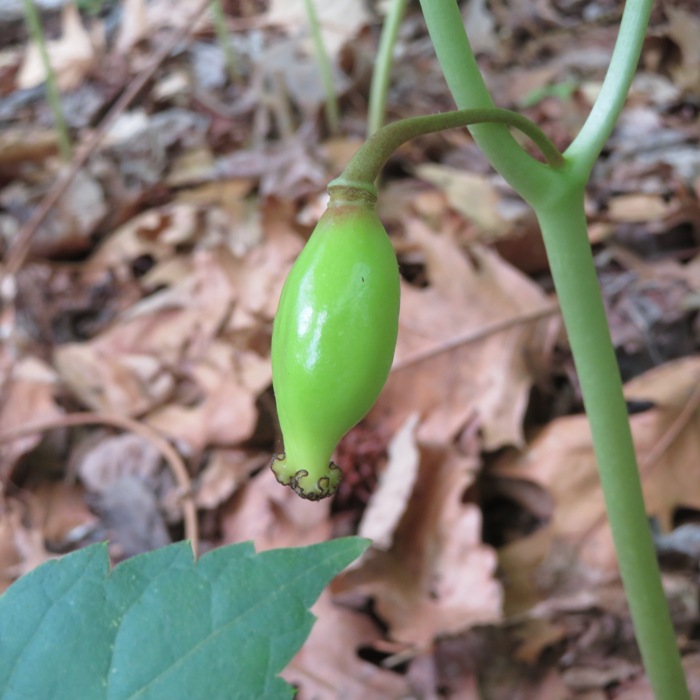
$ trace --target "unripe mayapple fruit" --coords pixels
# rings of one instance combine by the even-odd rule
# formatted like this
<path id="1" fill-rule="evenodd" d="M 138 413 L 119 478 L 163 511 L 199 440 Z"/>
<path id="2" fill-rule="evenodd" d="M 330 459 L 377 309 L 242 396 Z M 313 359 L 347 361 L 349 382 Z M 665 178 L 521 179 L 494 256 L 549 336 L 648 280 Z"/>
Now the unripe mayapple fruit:
<path id="1" fill-rule="evenodd" d="M 271 467 L 281 483 L 290 485 L 298 495 L 317 501 L 335 492 L 343 474 L 329 459 L 339 439 L 365 415 L 380 393 L 390 370 L 398 332 L 399 276 L 394 250 L 375 211 L 376 192 L 374 184 L 385 162 L 398 147 L 411 138 L 440 130 L 493 121 L 517 128 L 532 138 L 545 155 L 549 165 L 537 167 L 565 168 L 567 161 L 539 128 L 523 116 L 496 107 L 414 117 L 390 124 L 377 131 L 359 148 L 342 173 L 329 187 L 331 202 L 291 271 L 284 286 L 273 331 L 272 344 L 273 381 L 286 453 L 276 456 Z"/>
<path id="2" fill-rule="evenodd" d="M 339 467 L 331 462 L 332 453 L 341 437 L 365 416 L 377 398 L 389 374 L 397 339 L 399 302 L 399 272 L 394 250 L 374 207 L 374 194 L 350 187 L 333 187 L 329 205 L 285 282 L 273 328 L 272 343 L 273 382 L 285 452 L 273 459 L 272 468 L 278 480 L 306 499 L 318 500 L 334 493 L 342 477 Z"/>

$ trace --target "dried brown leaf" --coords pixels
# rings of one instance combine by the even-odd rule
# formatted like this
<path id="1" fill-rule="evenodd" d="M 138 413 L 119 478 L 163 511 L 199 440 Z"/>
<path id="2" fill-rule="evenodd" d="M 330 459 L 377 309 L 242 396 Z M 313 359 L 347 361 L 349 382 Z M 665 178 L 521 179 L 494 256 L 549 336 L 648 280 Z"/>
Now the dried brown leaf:
<path id="1" fill-rule="evenodd" d="M 697 40 L 700 35 L 700 20 L 696 13 L 683 7 L 674 7 L 668 3 L 664 7 L 664 11 L 669 19 L 668 34 L 680 48 L 682 60 L 679 65 L 672 69 L 673 80 L 677 85 L 691 91 L 697 90 L 700 85 L 700 45 Z"/>
<path id="2" fill-rule="evenodd" d="M 522 421 L 535 371 L 537 357 L 542 351 L 535 332 L 541 325 L 523 324 L 470 343 L 392 374 L 374 412 L 395 429 L 413 412 L 418 411 L 423 417 L 417 435 L 420 443 L 444 445 L 451 441 L 474 413 L 478 414 L 486 447 L 493 450 L 506 444 L 522 444 Z M 433 234 L 415 220 L 409 232 L 424 252 L 431 287 L 420 289 L 404 284 L 402 290 L 399 336 L 395 360 L 398 364 L 463 334 L 549 306 L 543 292 L 531 281 L 489 249 L 479 246 L 470 247 L 469 258 L 450 237 Z"/>
<path id="3" fill-rule="evenodd" d="M 84 344 L 67 344 L 59 347 L 54 354 L 54 364 L 64 382 L 83 404 L 94 410 L 130 416 L 138 416 L 160 404 L 171 394 L 174 387 L 174 380 L 157 358 L 151 355 L 123 352 L 118 354 L 104 341 Z"/>
<path id="4" fill-rule="evenodd" d="M 502 596 L 500 584 L 494 579 L 496 560 L 494 551 L 481 543 L 481 516 L 478 508 L 461 500 L 464 491 L 473 480 L 476 467 L 475 460 L 444 453 L 424 455 L 418 481 L 408 508 L 395 532 L 392 547 L 387 551 L 371 550 L 359 564 L 336 580 L 333 590 L 362 592 L 375 598 L 376 612 L 388 624 L 390 636 L 397 641 L 418 646 L 429 645 L 437 636 L 461 632 L 475 625 L 500 620 Z"/>
<path id="5" fill-rule="evenodd" d="M 331 529 L 329 517 L 330 501 L 312 502 L 301 499 L 290 489 L 280 486 L 270 469 L 265 469 L 248 482 L 230 502 L 224 506 L 221 524 L 223 544 L 254 540 L 257 552 L 281 547 L 302 546 L 330 539 Z"/>
<path id="6" fill-rule="evenodd" d="M 528 565 L 532 566 L 538 559 L 540 583 L 560 581 L 557 585 L 572 585 L 571 575 L 582 567 L 591 575 L 613 574 L 617 569 L 615 550 L 607 523 L 588 423 L 585 416 L 567 416 L 554 421 L 544 428 L 526 451 L 516 457 L 508 456 L 493 467 L 492 475 L 504 478 L 534 482 L 549 492 L 555 502 L 550 523 L 534 535 L 540 543 Z M 671 529 L 674 510 L 679 507 L 700 509 L 700 485 L 696 477 L 698 421 L 700 414 L 697 409 L 679 425 L 678 420 L 700 381 L 700 358 L 688 357 L 659 367 L 629 382 L 624 388 L 628 399 L 654 402 L 655 408 L 631 416 L 631 425 L 640 462 L 647 512 L 658 519 L 664 532 Z M 530 558 L 524 552 L 531 549 L 531 537 L 508 545 L 509 571 Z M 670 431 L 674 431 L 672 442 L 659 454 L 658 447 Z M 658 452 L 652 462 L 645 461 L 653 449 Z"/>
<path id="7" fill-rule="evenodd" d="M 68 2 L 64 8 L 62 18 L 62 34 L 60 39 L 46 42 L 51 65 L 61 90 L 71 90 L 76 88 L 82 83 L 94 64 L 96 53 L 90 36 L 84 27 L 76 5 Z M 38 47 L 32 44 L 27 51 L 17 79 L 17 86 L 21 89 L 33 88 L 45 81 L 44 68 Z"/>
<path id="8" fill-rule="evenodd" d="M 174 256 L 176 246 L 195 242 L 199 232 L 198 209 L 194 204 L 177 202 L 161 208 L 148 210 L 134 217 L 113 232 L 92 254 L 87 264 L 94 268 L 120 268 L 131 264 L 133 260 L 143 256 L 149 256 L 156 263 Z"/>
<path id="9" fill-rule="evenodd" d="M 136 416 L 158 407 L 174 391 L 175 379 L 169 368 L 187 361 L 198 361 L 205 357 L 209 347 L 229 312 L 234 297 L 227 278 L 213 254 L 203 252 L 194 257 L 194 271 L 177 284 L 139 302 L 107 331 L 88 343 L 63 345 L 57 349 L 53 360 L 64 380 L 86 405 L 98 410 Z"/>
<path id="10" fill-rule="evenodd" d="M 325 48 L 334 62 L 340 50 L 345 43 L 355 37 L 362 27 L 369 23 L 370 15 L 364 3 L 359 0 L 338 0 L 332 3 L 320 2 L 314 2 Z M 303 0 L 272 0 L 266 15 L 266 19 L 269 24 L 279 25 L 290 31 L 308 27 L 308 17 L 306 8 Z"/>
<path id="11" fill-rule="evenodd" d="M 32 521 L 40 524 L 44 541 L 55 551 L 64 551 L 71 545 L 83 539 L 94 531 L 98 523 L 98 518 L 91 512 L 86 503 L 84 490 L 78 483 L 63 481 L 43 481 L 31 494 Z"/>
<path id="12" fill-rule="evenodd" d="M 635 193 L 615 196 L 608 201 L 608 217 L 614 221 L 621 222 L 650 221 L 661 219 L 669 215 L 676 207 L 675 203 L 670 203 L 661 196 L 652 194 Z"/>
<path id="13" fill-rule="evenodd" d="M 231 285 L 236 289 L 238 302 L 234 309 L 228 326 L 233 330 L 259 328 L 261 321 L 271 321 L 274 317 L 283 285 L 290 268 L 303 247 L 303 242 L 299 235 L 294 232 L 285 213 L 286 207 L 268 206 L 265 211 L 263 220 L 264 240 L 241 258 L 226 257 L 224 261 Z"/>
<path id="14" fill-rule="evenodd" d="M 46 548 L 41 530 L 33 525 L 26 526 L 23 522 L 23 516 L 21 507 L 17 502 L 7 501 L 0 513 L 0 542 L 2 547 L 4 561 L 0 561 L 0 574 L 4 580 L 0 579 L 0 585 L 8 584 L 13 580 L 22 576 L 54 557 Z"/>
<path id="15" fill-rule="evenodd" d="M 358 535 L 372 540 L 373 546 L 378 549 L 389 550 L 392 544 L 395 530 L 406 508 L 417 478 L 420 456 L 415 440 L 415 429 L 418 422 L 418 414 L 412 414 L 390 442 L 388 448 L 389 458 L 386 466 L 380 475 L 378 484 L 366 508 L 358 529 Z"/>
<path id="16" fill-rule="evenodd" d="M 403 676 L 372 664 L 359 658 L 357 651 L 381 638 L 378 630 L 366 616 L 333 604 L 328 593 L 324 593 L 312 609 L 317 618 L 309 637 L 282 675 L 286 680 L 299 688 L 298 700 L 310 700 L 320 698 L 362 698 L 366 700 L 384 700 L 388 698 L 408 697 L 409 687 Z"/>
<path id="17" fill-rule="evenodd" d="M 252 472 L 269 463 L 270 455 L 266 453 L 258 453 L 237 449 L 215 449 L 211 451 L 209 461 L 199 477 L 196 486 L 195 502 L 199 508 L 211 509 L 216 507 L 225 501 L 245 482 Z"/>
<path id="18" fill-rule="evenodd" d="M 3 431 L 8 431 L 45 420 L 59 417 L 63 413 L 53 398 L 57 378 L 54 372 L 42 362 L 28 355 L 12 368 L 7 358 L 3 358 L 4 369 L 2 381 L 2 402 L 0 406 L 0 423 Z M 0 444 L 0 472 L 6 476 L 10 473 L 19 458 L 30 451 L 39 443 L 44 435 L 40 434 L 29 435 Z"/>
<path id="19" fill-rule="evenodd" d="M 115 50 L 120 53 L 126 54 L 137 44 L 142 40 L 148 38 L 150 30 L 148 22 L 144 0 L 125 0 L 120 24 L 115 46 Z"/>
<path id="20" fill-rule="evenodd" d="M 24 124 L 2 129 L 0 133 L 0 166 L 4 168 L 19 164 L 24 161 L 40 161 L 58 152 L 58 142 L 56 129 L 46 129 L 33 125 Z"/>
<path id="21" fill-rule="evenodd" d="M 450 206 L 474 224 L 483 235 L 495 237 L 499 237 L 508 233 L 512 225 L 499 212 L 500 197 L 490 177 L 437 164 L 424 164 L 415 169 L 417 176 L 431 183 L 445 192 Z"/>
<path id="22" fill-rule="evenodd" d="M 15 576 L 14 574 L 20 562 L 20 556 L 15 543 L 15 531 L 16 527 L 21 526 L 21 518 L 16 513 L 18 506 L 10 501 L 5 499 L 0 508 L 0 594 L 13 582 Z"/>

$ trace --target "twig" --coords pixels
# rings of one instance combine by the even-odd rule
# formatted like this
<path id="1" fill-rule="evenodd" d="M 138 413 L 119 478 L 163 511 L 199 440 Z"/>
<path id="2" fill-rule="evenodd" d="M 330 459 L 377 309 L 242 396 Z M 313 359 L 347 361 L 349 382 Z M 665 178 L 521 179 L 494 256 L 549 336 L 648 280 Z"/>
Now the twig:
<path id="1" fill-rule="evenodd" d="M 395 372 L 424 361 L 467 344 L 481 340 L 489 336 L 516 326 L 549 317 L 560 313 L 559 305 L 556 305 L 530 312 L 467 332 L 456 336 L 442 343 L 395 362 L 390 371 Z"/>
<path id="2" fill-rule="evenodd" d="M 109 425 L 139 435 L 156 447 L 168 464 L 176 480 L 180 491 L 186 539 L 190 541 L 195 557 L 198 551 L 198 527 L 196 509 L 193 498 L 191 481 L 183 460 L 170 443 L 152 428 L 128 417 L 94 412 L 80 412 L 6 430 L 0 433 L 0 444 L 5 443 L 32 434 L 64 427 L 71 427 L 94 424 Z"/>

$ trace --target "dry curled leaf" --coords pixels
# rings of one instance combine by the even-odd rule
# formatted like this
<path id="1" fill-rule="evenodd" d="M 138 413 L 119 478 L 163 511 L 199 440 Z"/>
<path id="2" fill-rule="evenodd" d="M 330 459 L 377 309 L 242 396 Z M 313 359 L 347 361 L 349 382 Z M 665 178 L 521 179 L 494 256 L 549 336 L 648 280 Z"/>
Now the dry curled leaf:
<path id="1" fill-rule="evenodd" d="M 462 494 L 472 482 L 477 465 L 473 459 L 440 452 L 422 455 L 420 474 L 411 499 L 395 532 L 392 547 L 386 551 L 370 550 L 361 563 L 344 574 L 335 582 L 333 590 L 339 592 L 356 591 L 374 597 L 376 613 L 387 623 L 391 639 L 420 647 L 430 644 L 437 636 L 462 632 L 475 625 L 498 621 L 501 615 L 502 593 L 500 584 L 495 580 L 496 556 L 493 550 L 481 542 L 481 514 L 475 505 L 462 503 Z"/>
<path id="2" fill-rule="evenodd" d="M 317 618 L 311 633 L 302 648 L 282 674 L 285 679 L 299 688 L 299 700 L 329 697 L 362 698 L 366 700 L 406 697 L 410 690 L 403 675 L 377 666 L 360 658 L 358 652 L 361 648 L 369 647 L 381 637 L 379 630 L 366 616 L 334 604 L 328 593 L 324 593 L 312 609 Z"/>

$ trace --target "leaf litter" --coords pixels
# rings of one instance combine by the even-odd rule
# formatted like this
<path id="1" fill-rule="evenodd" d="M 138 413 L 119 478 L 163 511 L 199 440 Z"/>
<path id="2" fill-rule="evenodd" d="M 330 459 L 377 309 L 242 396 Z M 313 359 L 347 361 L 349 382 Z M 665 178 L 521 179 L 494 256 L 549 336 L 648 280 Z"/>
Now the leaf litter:
<path id="1" fill-rule="evenodd" d="M 342 103 L 341 136 L 328 135 L 323 119 L 324 95 L 301 2 L 222 2 L 240 77 L 230 77 L 205 3 L 126 1 L 79 11 L 70 3 L 40 4 L 68 125 L 79 153 L 71 168 L 60 161 L 42 86 L 43 69 L 16 13 L 0 14 L 0 245 L 3 251 L 0 368 L 0 587 L 52 557 L 108 537 L 115 561 L 180 538 L 196 535 L 201 551 L 252 538 L 258 549 L 308 544 L 355 531 L 373 538 L 376 546 L 337 579 L 317 605 L 318 623 L 286 674 L 304 698 L 643 698 L 648 696 L 617 571 L 586 419 L 533 215 L 490 169 L 462 130 L 427 137 L 401 148 L 387 168 L 379 206 L 396 248 L 403 277 L 399 344 L 390 381 L 371 414 L 338 446 L 346 480 L 334 503 L 307 504 L 276 483 L 266 464 L 279 445 L 268 360 L 272 322 L 283 280 L 325 206 L 324 185 L 337 174 L 364 136 L 367 92 L 384 5 L 356 0 L 316 5 Z M 655 13 L 628 105 L 588 188 L 587 210 L 596 259 L 626 391 L 648 510 L 691 688 L 700 682 L 697 646 L 700 492 L 697 487 L 700 323 L 699 205 L 697 8 L 691 0 L 664 0 Z M 620 12 L 609 4 L 472 3 L 463 8 L 484 73 L 498 105 L 522 110 L 564 148 L 582 123 L 600 87 Z M 453 107 L 415 7 L 401 25 L 388 101 L 390 120 Z"/>

